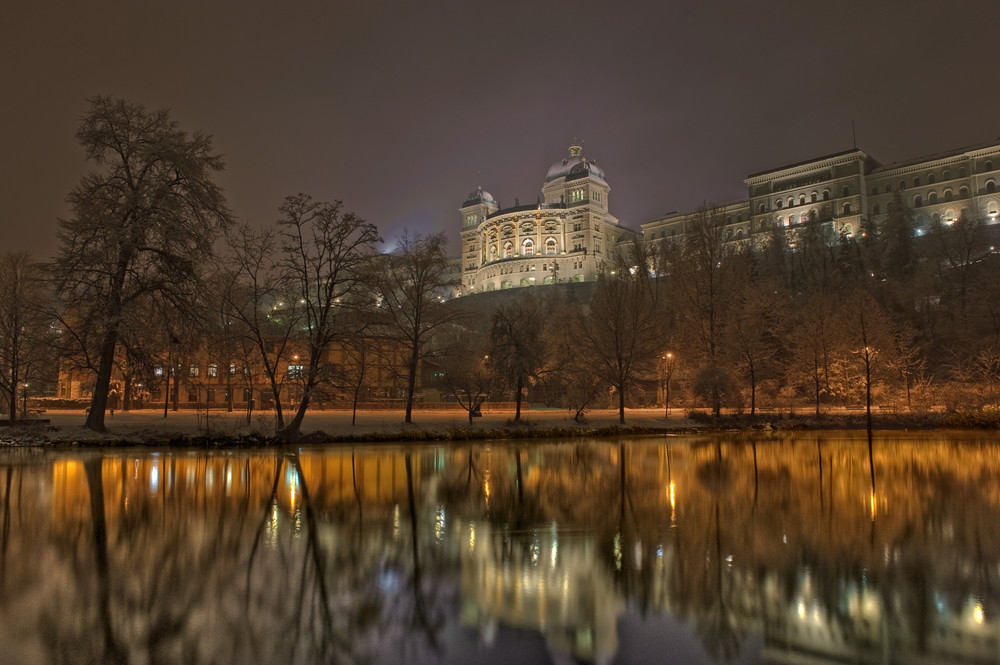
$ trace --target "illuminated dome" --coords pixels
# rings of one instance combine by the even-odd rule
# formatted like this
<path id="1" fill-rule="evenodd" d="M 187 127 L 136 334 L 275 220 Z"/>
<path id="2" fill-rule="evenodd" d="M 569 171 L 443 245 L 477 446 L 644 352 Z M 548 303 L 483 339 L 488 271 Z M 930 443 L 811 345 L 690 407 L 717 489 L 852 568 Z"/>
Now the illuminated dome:
<path id="1" fill-rule="evenodd" d="M 462 207 L 483 203 L 489 205 L 498 206 L 497 202 L 491 194 L 480 187 L 468 195 Z"/>
<path id="2" fill-rule="evenodd" d="M 546 183 L 562 178 L 567 177 L 574 179 L 588 176 L 592 176 L 606 183 L 605 171 L 582 155 L 582 146 L 572 145 L 569 149 L 569 156 L 553 164 L 549 169 L 545 179 Z"/>

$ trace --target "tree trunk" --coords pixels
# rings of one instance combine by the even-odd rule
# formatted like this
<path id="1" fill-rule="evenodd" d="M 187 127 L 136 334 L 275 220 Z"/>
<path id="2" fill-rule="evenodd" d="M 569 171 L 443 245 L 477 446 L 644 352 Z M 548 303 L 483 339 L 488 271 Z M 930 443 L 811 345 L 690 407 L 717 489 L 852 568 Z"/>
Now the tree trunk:
<path id="1" fill-rule="evenodd" d="M 97 375 L 90 409 L 85 422 L 85 427 L 96 432 L 106 432 L 104 421 L 111 376 L 113 368 L 113 363 L 118 334 L 116 328 L 112 327 L 105 334 L 101 349 Z"/>
<path id="2" fill-rule="evenodd" d="M 404 423 L 412 424 L 412 414 L 416 381 L 418 354 L 417 344 L 413 344 L 410 361 L 408 367 L 408 375 L 407 398 Z"/>
<path id="3" fill-rule="evenodd" d="M 619 397 L 619 420 L 620 424 L 625 424 L 625 394 L 623 389 L 620 386 L 618 391 Z"/>
<path id="4" fill-rule="evenodd" d="M 522 376 L 518 375 L 516 383 L 515 402 L 515 413 L 514 422 L 520 422 L 523 381 Z"/>

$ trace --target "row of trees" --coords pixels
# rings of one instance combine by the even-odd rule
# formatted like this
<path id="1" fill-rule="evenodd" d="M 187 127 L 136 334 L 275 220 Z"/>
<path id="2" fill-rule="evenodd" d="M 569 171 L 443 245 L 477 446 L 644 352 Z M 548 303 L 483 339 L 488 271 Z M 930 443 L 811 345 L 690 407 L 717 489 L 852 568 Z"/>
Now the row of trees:
<path id="1" fill-rule="evenodd" d="M 994 297 L 992 228 L 972 215 L 915 232 L 912 212 L 898 199 L 881 225 L 866 220 L 861 237 L 835 236 L 816 218 L 791 231 L 776 227 L 738 243 L 728 242 L 723 214 L 705 206 L 683 238 L 620 247 L 585 298 L 568 289 L 524 289 L 445 302 L 450 283 L 444 236 L 402 236 L 393 254 L 380 254 L 378 228 L 335 203 L 318 202 L 303 193 L 285 198 L 275 227 L 263 230 L 235 223 L 215 178 L 224 165 L 205 134 L 183 132 L 165 111 L 152 111 L 124 100 L 98 97 L 82 120 L 76 136 L 96 168 L 68 195 L 73 216 L 60 222 L 60 248 L 54 262 L 36 267 L 25 254 L 7 254 L 0 263 L 1 392 L 13 415 L 19 386 L 55 355 L 93 374 L 94 390 L 86 426 L 102 431 L 113 379 L 120 378 L 126 404 L 140 383 L 153 384 L 158 365 L 169 395 L 172 372 L 185 356 L 207 356 L 247 388 L 267 384 L 275 396 L 296 388 L 291 413 L 274 400 L 276 430 L 297 437 L 309 407 L 332 390 L 358 397 L 378 359 L 398 373 L 406 393 L 405 420 L 410 422 L 422 370 L 433 365 L 441 389 L 475 415 L 486 399 L 510 396 L 519 421 L 524 397 L 572 408 L 579 416 L 594 404 L 614 403 L 624 423 L 626 405 L 653 404 L 677 366 L 689 396 L 719 413 L 726 406 L 756 411 L 762 399 L 773 406 L 809 399 L 818 413 L 824 403 L 859 404 L 865 394 L 884 400 L 927 401 L 931 384 L 974 387 L 989 400 L 1000 377 L 1000 314 Z M 344 352 L 336 361 L 330 353 L 335 344 Z"/>

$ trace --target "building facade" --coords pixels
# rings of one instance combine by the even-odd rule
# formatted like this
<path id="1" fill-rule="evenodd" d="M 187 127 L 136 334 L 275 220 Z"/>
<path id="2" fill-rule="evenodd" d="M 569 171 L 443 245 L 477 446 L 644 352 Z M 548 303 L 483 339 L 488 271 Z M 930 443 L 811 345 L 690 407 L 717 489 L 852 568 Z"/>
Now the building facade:
<path id="1" fill-rule="evenodd" d="M 737 241 L 776 226 L 795 229 L 813 217 L 820 222 L 827 238 L 832 241 L 842 233 L 851 236 L 860 233 L 862 219 L 867 218 L 877 224 L 886 219 L 889 205 L 896 197 L 913 210 L 917 234 L 924 234 L 933 223 L 952 223 L 963 215 L 996 223 L 1000 204 L 1000 144 L 995 143 L 948 152 L 900 163 L 881 164 L 861 150 L 854 149 L 750 175 L 745 180 L 748 192 L 746 199 L 719 206 L 728 224 L 727 237 Z M 654 240 L 682 235 L 686 232 L 696 212 L 670 214 L 642 225 L 644 238 Z"/>
<path id="2" fill-rule="evenodd" d="M 610 188 L 604 171 L 584 155 L 581 145 L 572 145 L 567 157 L 553 164 L 546 174 L 538 201 L 534 204 L 502 209 L 490 193 L 480 188 L 469 195 L 460 209 L 462 217 L 461 244 L 461 294 L 556 283 L 594 281 L 616 243 L 638 236 L 636 232 L 621 226 L 608 209 Z"/>

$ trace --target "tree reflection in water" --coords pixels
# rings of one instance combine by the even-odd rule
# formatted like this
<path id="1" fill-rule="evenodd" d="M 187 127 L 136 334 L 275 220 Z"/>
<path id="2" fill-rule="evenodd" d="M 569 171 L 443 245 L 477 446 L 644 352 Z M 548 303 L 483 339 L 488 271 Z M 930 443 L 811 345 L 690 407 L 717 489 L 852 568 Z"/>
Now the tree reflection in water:
<path id="1" fill-rule="evenodd" d="M 627 653 L 672 654 L 662 631 L 619 630 L 622 622 L 671 622 L 699 647 L 682 662 L 754 662 L 808 655 L 829 662 L 1000 662 L 997 579 L 1000 570 L 1000 536 L 993 527 L 1000 500 L 1000 447 L 994 439 L 882 436 L 874 447 L 878 495 L 872 497 L 865 435 L 804 434 L 698 437 L 628 441 L 317 449 L 221 453 L 149 450 L 101 452 L 1 451 L 0 468 L 0 664 L 20 662 L 295 663 L 420 663 L 581 661 L 628 663 Z M 648 647 L 619 643 L 619 635 L 643 635 Z"/>

